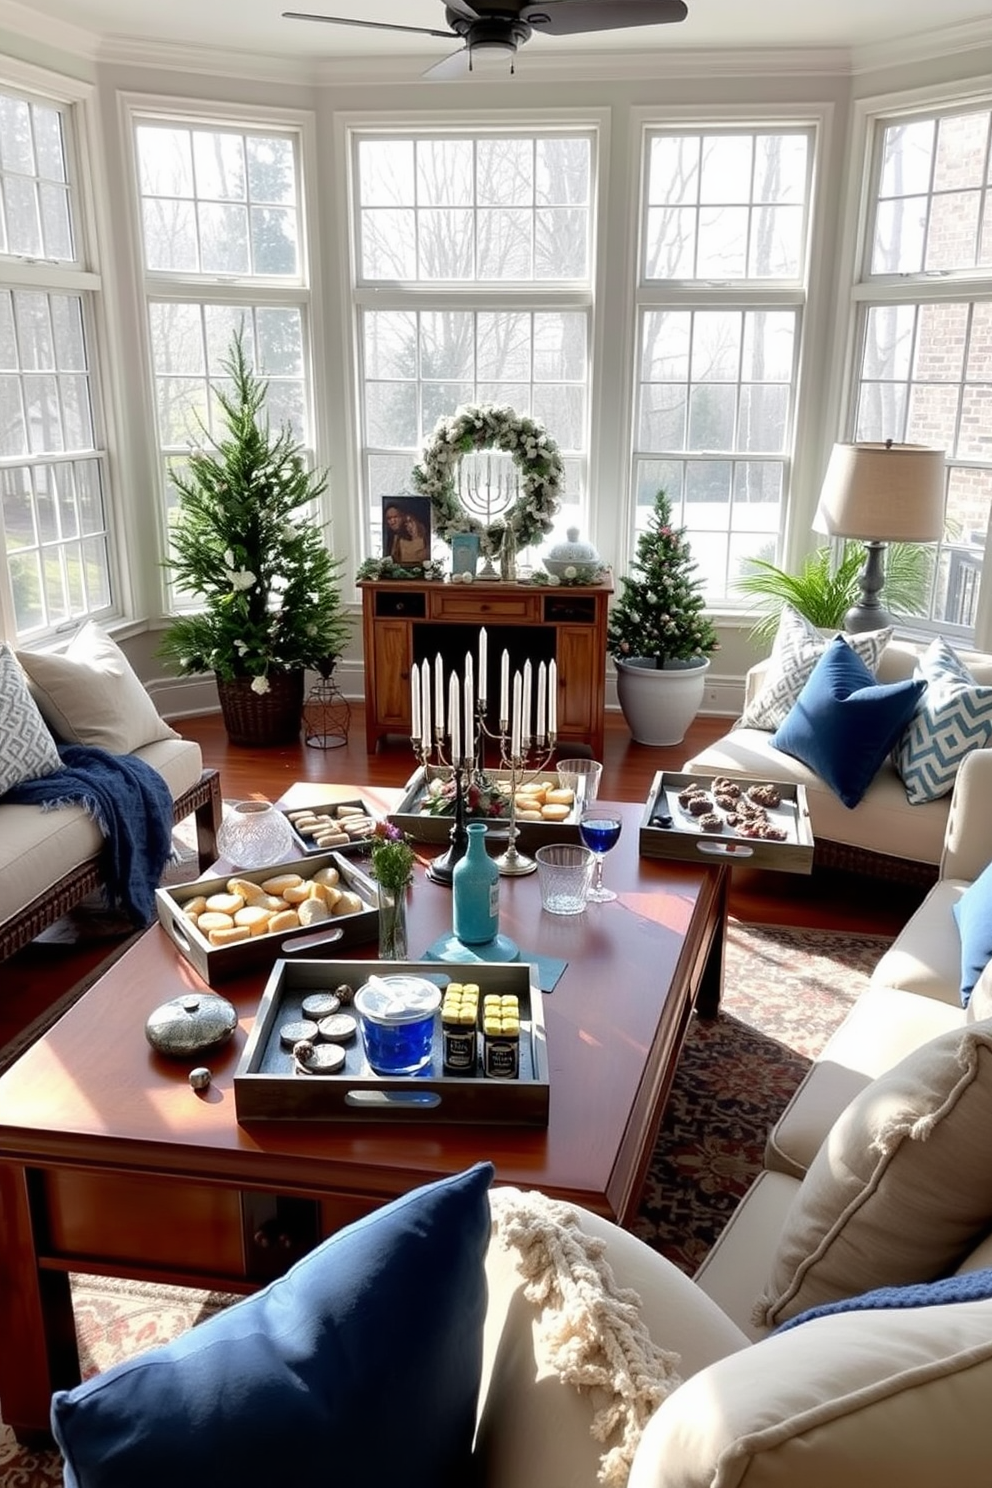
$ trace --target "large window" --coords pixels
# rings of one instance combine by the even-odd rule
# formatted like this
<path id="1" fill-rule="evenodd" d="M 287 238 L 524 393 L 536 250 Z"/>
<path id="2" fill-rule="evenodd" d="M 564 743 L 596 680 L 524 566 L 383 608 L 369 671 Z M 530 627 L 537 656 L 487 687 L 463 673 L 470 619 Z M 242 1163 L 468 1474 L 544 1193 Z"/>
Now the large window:
<path id="1" fill-rule="evenodd" d="M 590 131 L 547 132 L 354 134 L 352 156 L 357 249 L 354 276 L 360 365 L 362 462 L 366 553 L 380 554 L 382 499 L 409 489 L 410 473 L 437 421 L 467 403 L 495 402 L 540 419 L 561 448 L 566 468 L 566 495 L 559 521 L 563 531 L 584 512 L 588 459 L 589 389 L 595 136 Z M 518 477 L 510 456 L 493 453 L 463 460 L 460 499 L 482 519 L 499 510 Z"/>
<path id="2" fill-rule="evenodd" d="M 100 431 L 92 357 L 94 300 L 99 288 L 77 198 L 73 105 L 3 88 L 0 92 L 0 520 L 5 561 L 0 579 L 0 610 L 4 631 L 22 641 L 41 639 L 110 609 L 114 598 L 106 487 L 106 453 Z"/>
<path id="3" fill-rule="evenodd" d="M 309 293 L 304 246 L 299 136 L 295 130 L 155 117 L 136 114 L 134 134 L 150 350 L 166 518 L 174 514 L 177 493 L 168 475 L 194 445 L 222 434 L 219 406 L 210 389 L 227 385 L 223 367 L 235 333 L 242 332 L 249 361 L 268 383 L 267 414 L 272 429 L 288 426 L 303 445 L 312 449 L 310 363 L 308 320 Z M 189 603 L 190 596 L 173 595 L 173 604 Z"/>
<path id="4" fill-rule="evenodd" d="M 638 339 L 632 472 L 634 535 L 642 529 L 659 487 L 667 491 L 676 521 L 686 528 L 710 604 L 735 597 L 734 586 L 750 556 L 777 560 L 788 498 L 795 415 L 795 391 L 807 278 L 810 196 L 815 134 L 811 128 L 733 128 L 692 131 L 649 128 L 644 139 L 637 314 Z"/>
<path id="5" fill-rule="evenodd" d="M 858 312 L 852 431 L 855 439 L 920 443 L 947 450 L 947 473 L 944 538 L 938 547 L 923 621 L 967 635 L 973 630 L 992 506 L 992 102 L 986 105 L 876 120 L 871 170 L 871 207 L 866 224 L 862 271 L 855 295 Z"/>

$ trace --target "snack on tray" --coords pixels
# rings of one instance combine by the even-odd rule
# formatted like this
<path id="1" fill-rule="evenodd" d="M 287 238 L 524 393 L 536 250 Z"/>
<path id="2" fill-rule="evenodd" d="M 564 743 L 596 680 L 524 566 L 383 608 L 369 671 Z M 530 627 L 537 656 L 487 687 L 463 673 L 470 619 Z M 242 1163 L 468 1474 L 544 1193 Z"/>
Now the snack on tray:
<path id="1" fill-rule="evenodd" d="M 747 791 L 747 795 L 750 801 L 762 807 L 775 808 L 781 804 L 781 790 L 772 783 L 764 783 L 750 786 Z"/>
<path id="2" fill-rule="evenodd" d="M 721 833 L 724 828 L 724 822 L 720 815 L 714 812 L 708 812 L 698 817 L 698 824 L 702 832 L 713 834 Z"/>
<path id="3" fill-rule="evenodd" d="M 686 806 L 687 811 L 694 817 L 701 817 L 712 812 L 712 800 L 706 793 L 701 793 L 692 797 L 688 802 Z"/>
<path id="4" fill-rule="evenodd" d="M 364 911 L 369 907 L 356 892 L 338 889 L 339 874 L 336 868 L 329 866 L 318 870 L 310 879 L 296 873 L 275 874 L 260 885 L 243 878 L 233 878 L 227 881 L 226 890 L 208 896 L 196 895 L 181 907 L 183 914 L 213 946 L 224 946 L 271 933 L 278 933 Z M 270 892 L 281 887 L 281 894 Z"/>

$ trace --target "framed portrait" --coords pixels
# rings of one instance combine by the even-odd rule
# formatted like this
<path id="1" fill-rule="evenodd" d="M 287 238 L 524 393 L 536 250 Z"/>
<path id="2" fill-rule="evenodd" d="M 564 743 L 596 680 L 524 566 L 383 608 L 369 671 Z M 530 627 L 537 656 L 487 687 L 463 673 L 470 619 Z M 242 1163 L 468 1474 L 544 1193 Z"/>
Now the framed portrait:
<path id="1" fill-rule="evenodd" d="M 390 558 L 399 565 L 405 567 L 416 567 L 427 563 L 431 557 L 431 507 L 429 498 L 404 494 L 382 498 L 382 556 Z"/>
<path id="2" fill-rule="evenodd" d="M 462 574 L 468 572 L 475 576 L 480 555 L 480 539 L 477 533 L 456 533 L 451 538 L 451 574 Z"/>

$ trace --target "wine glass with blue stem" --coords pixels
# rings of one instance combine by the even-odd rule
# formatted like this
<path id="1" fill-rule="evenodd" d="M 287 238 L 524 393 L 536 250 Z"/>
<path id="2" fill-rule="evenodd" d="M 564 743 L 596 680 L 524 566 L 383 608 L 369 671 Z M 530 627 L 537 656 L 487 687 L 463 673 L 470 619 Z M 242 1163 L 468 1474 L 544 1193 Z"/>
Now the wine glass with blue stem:
<path id="1" fill-rule="evenodd" d="M 587 901 L 600 903 L 616 900 L 617 894 L 603 885 L 603 864 L 605 855 L 617 844 L 621 833 L 622 819 L 619 812 L 607 806 L 599 804 L 586 808 L 580 817 L 579 831 L 582 842 L 596 854 L 596 865 L 594 881 L 587 894 Z"/>

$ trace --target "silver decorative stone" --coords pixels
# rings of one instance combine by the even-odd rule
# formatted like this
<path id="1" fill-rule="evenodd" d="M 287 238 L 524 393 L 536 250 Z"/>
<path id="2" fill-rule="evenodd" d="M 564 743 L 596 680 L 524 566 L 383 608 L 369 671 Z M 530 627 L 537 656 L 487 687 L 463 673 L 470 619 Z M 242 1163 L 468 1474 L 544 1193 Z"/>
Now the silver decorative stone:
<path id="1" fill-rule="evenodd" d="M 210 1086 L 212 1078 L 211 1070 L 204 1066 L 198 1066 L 191 1070 L 188 1077 L 190 1085 L 194 1091 L 201 1091 L 206 1089 Z"/>
<path id="2" fill-rule="evenodd" d="M 237 1011 L 227 999 L 209 991 L 184 994 L 160 1005 L 149 1014 L 145 1027 L 146 1040 L 158 1052 L 171 1057 L 181 1058 L 223 1045 L 230 1040 L 237 1026 Z"/>

